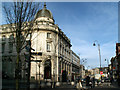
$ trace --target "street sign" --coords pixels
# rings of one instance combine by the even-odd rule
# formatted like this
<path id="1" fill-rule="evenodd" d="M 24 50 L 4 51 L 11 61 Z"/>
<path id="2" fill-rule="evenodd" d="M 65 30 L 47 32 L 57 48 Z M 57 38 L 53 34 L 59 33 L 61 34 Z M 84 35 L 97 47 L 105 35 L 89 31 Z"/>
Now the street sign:
<path id="1" fill-rule="evenodd" d="M 115 67 L 112 68 L 115 70 Z"/>
<path id="2" fill-rule="evenodd" d="M 103 71 L 100 71 L 101 76 L 103 73 Z"/>

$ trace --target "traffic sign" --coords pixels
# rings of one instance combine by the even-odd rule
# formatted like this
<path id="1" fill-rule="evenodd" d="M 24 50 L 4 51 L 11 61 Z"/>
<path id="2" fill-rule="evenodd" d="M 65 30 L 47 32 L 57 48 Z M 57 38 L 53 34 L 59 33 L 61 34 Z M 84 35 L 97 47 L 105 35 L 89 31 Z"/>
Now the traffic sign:
<path id="1" fill-rule="evenodd" d="M 100 71 L 101 76 L 103 73 L 103 71 Z"/>

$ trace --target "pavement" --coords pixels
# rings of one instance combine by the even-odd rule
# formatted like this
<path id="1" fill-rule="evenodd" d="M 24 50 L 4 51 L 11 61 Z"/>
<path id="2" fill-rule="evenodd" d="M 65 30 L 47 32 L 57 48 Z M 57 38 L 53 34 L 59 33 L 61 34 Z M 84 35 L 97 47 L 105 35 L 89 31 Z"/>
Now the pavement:
<path id="1" fill-rule="evenodd" d="M 68 90 L 76 90 L 76 84 L 73 82 L 68 82 L 70 83 L 64 82 L 59 82 L 55 83 L 51 82 L 41 82 L 41 87 L 40 89 L 40 84 L 35 82 L 34 82 L 30 84 L 30 90 L 52 90 L 50 89 L 54 90 L 52 89 L 59 90 L 63 89 Z M 86 87 L 85 83 L 84 85 L 83 83 L 83 90 L 89 90 L 87 89 L 92 90 L 107 90 L 105 89 L 113 90 L 120 90 L 120 88 L 117 84 L 116 82 L 115 84 L 115 82 L 111 84 L 110 82 L 103 82 L 105 83 L 101 83 L 98 87 L 97 85 L 95 88 Z M 15 82 L 14 81 L 10 82 L 11 81 L 4 81 L 4 85 L 3 88 L 5 88 L 1 90 L 15 90 Z M 23 84 L 21 84 L 21 87 L 23 87 L 19 90 L 27 90 L 26 87 L 28 87 Z"/>

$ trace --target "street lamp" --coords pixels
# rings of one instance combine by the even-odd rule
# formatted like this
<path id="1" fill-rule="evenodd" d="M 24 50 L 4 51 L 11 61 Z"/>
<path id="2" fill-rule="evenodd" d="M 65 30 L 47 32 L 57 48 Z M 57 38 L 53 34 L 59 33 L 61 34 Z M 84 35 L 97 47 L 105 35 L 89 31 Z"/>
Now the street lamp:
<path id="1" fill-rule="evenodd" d="M 100 49 L 100 45 L 96 39 L 93 44 L 93 46 L 96 46 L 96 42 L 98 46 L 99 55 L 100 67 L 100 71 L 101 69 L 101 56 Z"/>

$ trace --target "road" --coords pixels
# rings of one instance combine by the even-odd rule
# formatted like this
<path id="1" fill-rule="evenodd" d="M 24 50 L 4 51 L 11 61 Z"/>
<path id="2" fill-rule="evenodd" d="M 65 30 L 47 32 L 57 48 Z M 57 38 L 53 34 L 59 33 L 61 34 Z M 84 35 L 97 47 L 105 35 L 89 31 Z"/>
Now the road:
<path id="1" fill-rule="evenodd" d="M 93 88 L 89 88 L 91 87 L 87 88 L 84 83 L 83 87 L 84 85 L 83 89 L 84 88 L 83 90 L 89 90 L 87 89 L 92 90 L 120 90 L 120 86 L 119 88 L 116 84 L 112 84 L 109 82 L 105 82 L 103 83 L 102 83 L 99 85 Z M 76 87 L 71 85 L 72 84 L 62 83 L 61 86 L 60 86 L 54 89 L 57 90 L 63 90 L 61 89 L 70 90 L 76 90 Z M 49 88 L 48 90 L 50 90 Z"/>
<path id="2" fill-rule="evenodd" d="M 116 86 L 118 85 L 114 83 L 115 84 L 111 84 L 110 82 L 106 82 L 102 83 L 99 85 L 93 88 L 89 88 L 91 87 L 87 88 L 84 83 L 83 87 L 84 85 L 84 90 L 86 89 L 93 90 L 120 90 L 120 87 Z M 75 86 L 73 86 L 69 84 L 63 84 L 58 88 L 61 88 L 67 90 L 76 90 Z"/>
<path id="3" fill-rule="evenodd" d="M 61 89 L 68 90 L 76 90 L 76 89 L 75 85 L 72 85 L 69 83 L 70 84 L 66 83 L 61 83 L 60 86 L 59 86 L 55 88 L 51 88 L 51 85 L 48 84 L 50 84 L 51 83 L 47 84 L 44 86 L 46 87 L 41 89 L 39 88 L 37 87 L 39 86 L 33 85 L 36 86 L 29 90 L 54 90 L 52 89 L 57 90 L 63 90 Z M 83 86 L 84 90 L 86 89 L 93 90 L 109 90 L 107 89 L 112 90 L 120 90 L 120 86 L 119 88 L 116 83 L 111 84 L 110 82 L 103 82 L 105 83 L 101 83 L 100 85 L 93 87 L 95 88 L 90 88 L 89 86 L 89 88 L 84 85 L 86 84 L 83 84 Z M 10 87 L 10 85 L 7 85 L 7 87 L 5 85 L 6 89 L 8 87 L 8 88 L 12 88 L 10 90 L 13 88 L 13 87 Z M 24 90 L 28 90 L 26 89 L 21 89 Z M 50 86 L 46 86 L 47 85 L 48 85 Z M 23 85 L 22 84 L 22 86 L 23 86 Z M 16 87 L 14 87 L 14 88 L 15 88 Z M 3 90 L 4 90 L 4 89 L 3 88 Z M 10 89 L 7 89 L 8 90 Z"/>
<path id="4" fill-rule="evenodd" d="M 115 83 L 111 84 L 110 82 L 103 82 L 105 83 L 102 83 L 98 86 L 94 87 L 96 88 L 89 89 L 92 90 L 102 90 L 100 89 L 105 90 L 107 89 L 112 90 L 120 90 L 120 87 Z"/>

